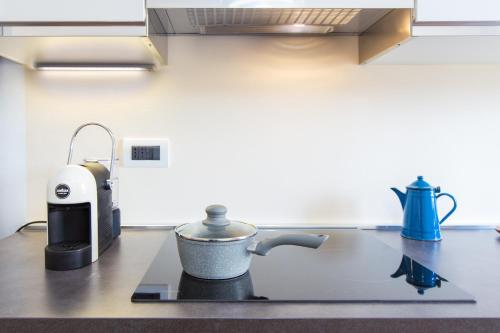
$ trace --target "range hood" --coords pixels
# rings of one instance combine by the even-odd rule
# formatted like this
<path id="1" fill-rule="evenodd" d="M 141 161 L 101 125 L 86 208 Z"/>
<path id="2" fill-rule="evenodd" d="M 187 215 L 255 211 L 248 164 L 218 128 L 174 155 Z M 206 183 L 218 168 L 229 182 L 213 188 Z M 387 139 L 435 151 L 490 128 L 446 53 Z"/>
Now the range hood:
<path id="1" fill-rule="evenodd" d="M 168 8 L 153 8 L 148 10 L 149 22 L 149 31 L 154 34 L 164 35 L 187 34 L 216 35 L 265 35 L 272 34 L 285 35 L 289 34 L 324 35 L 359 35 L 392 10 L 390 9 L 364 8 Z"/>
<path id="2" fill-rule="evenodd" d="M 270 35 L 361 36 L 372 27 L 396 10 L 413 8 L 414 0 L 208 0 L 145 0 L 138 9 L 133 7 L 129 13 L 135 20 L 123 17 L 125 3 L 120 0 L 113 0 L 117 8 L 108 6 L 106 15 L 100 13 L 96 22 L 92 17 L 98 10 L 89 10 L 85 13 L 90 15 L 78 20 L 67 19 L 75 13 L 65 7 L 63 15 L 56 11 L 44 11 L 51 14 L 56 12 L 60 21 L 51 20 L 27 22 L 25 14 L 19 21 L 0 21 L 0 55 L 34 69 L 68 69 L 79 70 L 88 68 L 100 70 L 134 69 L 147 70 L 154 69 L 166 64 L 168 35 Z M 98 0 L 91 0 L 98 8 L 102 8 Z M 112 20 L 113 16 L 121 16 L 122 21 Z M 23 10 L 15 9 L 11 13 L 18 14 Z"/>

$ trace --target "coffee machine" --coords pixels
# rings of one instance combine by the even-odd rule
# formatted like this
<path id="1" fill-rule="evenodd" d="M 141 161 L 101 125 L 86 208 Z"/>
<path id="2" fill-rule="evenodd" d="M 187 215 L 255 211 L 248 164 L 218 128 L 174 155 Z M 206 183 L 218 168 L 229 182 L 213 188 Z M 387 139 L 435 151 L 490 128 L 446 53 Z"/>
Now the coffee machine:
<path id="1" fill-rule="evenodd" d="M 67 164 L 63 167 L 49 180 L 47 190 L 48 212 L 47 229 L 48 243 L 45 249 L 45 268 L 53 270 L 68 270 L 80 268 L 96 261 L 101 254 L 112 244 L 113 239 L 120 234 L 120 215 L 118 207 L 113 207 L 112 193 L 117 182 L 113 175 L 115 164 L 115 139 L 110 129 L 100 123 L 86 123 L 77 128 L 71 140 Z M 107 131 L 111 139 L 111 156 L 109 169 L 98 161 L 87 161 L 80 165 L 72 164 L 72 158 L 75 140 L 79 132 L 87 126 L 97 126 Z"/>

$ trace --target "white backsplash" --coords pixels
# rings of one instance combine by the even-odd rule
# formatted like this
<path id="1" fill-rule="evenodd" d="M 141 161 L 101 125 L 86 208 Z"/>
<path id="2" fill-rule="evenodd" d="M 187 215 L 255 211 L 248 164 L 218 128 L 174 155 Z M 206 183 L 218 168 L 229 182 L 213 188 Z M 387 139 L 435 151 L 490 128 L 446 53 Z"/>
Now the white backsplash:
<path id="1" fill-rule="evenodd" d="M 83 122 L 98 121 L 110 126 L 117 137 L 167 137 L 170 141 L 171 161 L 169 169 L 120 169 L 120 202 L 123 224 L 176 224 L 203 218 L 205 205 L 215 203 L 227 204 L 229 217 L 258 224 L 351 225 L 399 224 L 402 217 L 399 201 L 389 187 L 396 186 L 402 189 L 421 174 L 432 184 L 457 197 L 458 209 L 445 224 L 496 224 L 500 217 L 500 148 L 500 65 L 452 66 L 358 66 L 357 61 L 357 38 L 197 37 L 170 37 L 168 66 L 156 73 L 97 73 L 27 72 L 28 219 L 46 218 L 45 188 L 48 177 L 65 162 L 71 133 Z M 104 157 L 108 154 L 108 139 L 93 129 L 81 133 L 77 156 Z M 450 205 L 446 198 L 438 202 L 442 215 Z"/>

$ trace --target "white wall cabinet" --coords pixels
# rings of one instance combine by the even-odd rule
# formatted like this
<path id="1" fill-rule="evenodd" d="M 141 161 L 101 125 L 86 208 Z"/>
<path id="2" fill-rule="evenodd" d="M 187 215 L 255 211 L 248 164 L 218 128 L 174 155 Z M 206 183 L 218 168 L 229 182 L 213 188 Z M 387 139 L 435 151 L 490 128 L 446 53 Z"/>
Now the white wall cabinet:
<path id="1" fill-rule="evenodd" d="M 147 36 L 145 0 L 42 0 L 0 0 L 0 24 L 4 24 L 2 36 L 16 37 L 31 36 L 140 36 Z"/>
<path id="2" fill-rule="evenodd" d="M 145 0 L 42 0 L 0 0 L 0 22 L 17 23 L 30 23 L 37 22 L 41 23 L 88 22 L 102 23 L 125 22 L 131 23 L 144 22 L 146 17 Z"/>
<path id="3" fill-rule="evenodd" d="M 165 41 L 148 37 L 145 0 L 4 0 L 0 0 L 0 27 L 3 26 L 0 43 L 0 56 L 33 68 L 39 63 L 63 63 L 113 63 L 146 64 L 158 67 L 165 64 Z"/>
<path id="4" fill-rule="evenodd" d="M 473 1 L 467 0 L 415 0 L 415 18 L 416 22 L 461 22 L 500 21 L 500 0 L 477 0 Z"/>
<path id="5" fill-rule="evenodd" d="M 478 0 L 474 1 L 464 0 L 416 0 L 413 14 L 414 18 L 411 35 L 417 37 L 427 36 L 431 37 L 446 36 L 456 37 L 467 36 L 500 36 L 500 0 Z"/>

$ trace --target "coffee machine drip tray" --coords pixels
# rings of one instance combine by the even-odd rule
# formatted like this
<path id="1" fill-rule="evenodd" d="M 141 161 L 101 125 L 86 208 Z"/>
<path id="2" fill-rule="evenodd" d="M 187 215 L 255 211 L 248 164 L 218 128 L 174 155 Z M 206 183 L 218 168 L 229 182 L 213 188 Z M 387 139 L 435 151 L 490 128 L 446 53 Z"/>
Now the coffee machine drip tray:
<path id="1" fill-rule="evenodd" d="M 315 250 L 293 246 L 285 246 L 274 248 L 267 257 L 255 256 L 249 271 L 238 277 L 225 280 L 206 280 L 193 277 L 183 272 L 178 254 L 174 232 L 170 231 L 163 245 L 131 298 L 133 302 L 301 302 L 452 302 L 471 303 L 475 302 L 472 296 L 451 283 L 439 273 L 435 272 L 416 261 L 391 248 L 366 232 L 353 229 L 337 229 L 289 230 L 260 230 L 257 238 L 262 239 L 286 233 L 314 233 L 329 234 L 329 238 L 319 249 Z"/>
<path id="2" fill-rule="evenodd" d="M 50 248 L 55 251 L 80 251 L 91 247 L 89 243 L 78 241 L 66 241 L 64 242 L 57 243 L 51 245 Z"/>

